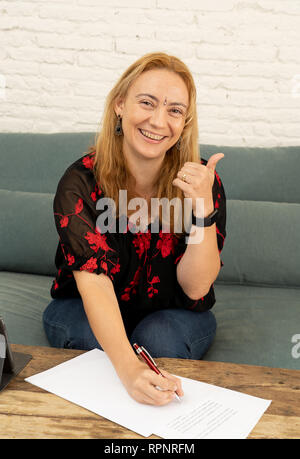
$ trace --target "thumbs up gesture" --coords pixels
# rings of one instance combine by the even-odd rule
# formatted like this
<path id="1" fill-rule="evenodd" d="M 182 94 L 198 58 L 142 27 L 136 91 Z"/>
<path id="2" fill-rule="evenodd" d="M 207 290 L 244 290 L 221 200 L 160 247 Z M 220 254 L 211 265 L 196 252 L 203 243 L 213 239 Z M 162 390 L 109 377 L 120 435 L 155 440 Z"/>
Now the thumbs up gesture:
<path id="1" fill-rule="evenodd" d="M 217 163 L 224 157 L 224 153 L 216 153 L 210 157 L 206 165 L 203 165 L 196 162 L 186 162 L 182 168 L 178 171 L 177 176 L 171 183 L 181 189 L 184 193 L 184 197 L 188 198 L 192 198 L 192 206 L 194 213 L 196 210 L 196 198 L 203 198 L 205 208 L 209 209 L 209 213 L 213 211 L 213 199 L 212 192 L 215 176 L 215 171 Z"/>

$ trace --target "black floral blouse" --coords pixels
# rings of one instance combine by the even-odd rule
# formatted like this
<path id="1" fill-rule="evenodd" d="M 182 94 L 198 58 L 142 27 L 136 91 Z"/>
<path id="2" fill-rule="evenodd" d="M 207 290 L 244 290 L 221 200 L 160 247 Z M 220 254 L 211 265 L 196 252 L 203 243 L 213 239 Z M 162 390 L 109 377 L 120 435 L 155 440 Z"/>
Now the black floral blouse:
<path id="1" fill-rule="evenodd" d="M 176 275 L 176 266 L 186 250 L 185 233 L 179 240 L 173 233 L 151 232 L 149 226 L 147 231 L 134 232 L 128 230 L 124 232 L 108 232 L 101 234 L 96 228 L 96 219 L 104 211 L 96 210 L 96 202 L 105 195 L 96 182 L 92 169 L 95 151 L 81 157 L 68 167 L 59 182 L 53 204 L 55 222 L 59 237 L 59 241 L 55 258 L 55 264 L 58 271 L 51 288 L 51 298 L 61 298 L 80 297 L 72 271 L 83 270 L 98 274 L 104 273 L 112 280 L 126 330 L 130 333 L 146 315 L 159 309 L 182 308 L 200 312 L 210 309 L 215 303 L 213 284 L 206 296 L 197 300 L 189 298 L 178 283 Z M 216 227 L 219 252 L 222 250 L 226 234 L 226 199 L 222 182 L 216 172 L 213 188 L 214 207 L 219 209 Z M 201 159 L 202 164 L 207 164 L 206 159 Z"/>

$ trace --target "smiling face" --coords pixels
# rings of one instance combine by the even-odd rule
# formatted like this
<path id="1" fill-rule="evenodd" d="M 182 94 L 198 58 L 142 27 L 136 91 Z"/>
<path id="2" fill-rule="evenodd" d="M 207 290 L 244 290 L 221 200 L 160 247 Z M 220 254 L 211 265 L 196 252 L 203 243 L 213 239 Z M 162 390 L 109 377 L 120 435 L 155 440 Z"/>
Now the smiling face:
<path id="1" fill-rule="evenodd" d="M 162 69 L 154 69 L 142 73 L 133 83 L 130 87 L 125 100 L 119 100 L 115 107 L 116 114 L 121 116 L 122 120 L 122 127 L 124 135 L 123 145 L 123 149 L 125 156 L 129 155 L 135 158 L 158 158 L 162 159 L 167 151 L 178 141 L 184 127 L 189 101 L 189 97 L 187 88 L 181 77 L 177 74 L 168 70 Z"/>

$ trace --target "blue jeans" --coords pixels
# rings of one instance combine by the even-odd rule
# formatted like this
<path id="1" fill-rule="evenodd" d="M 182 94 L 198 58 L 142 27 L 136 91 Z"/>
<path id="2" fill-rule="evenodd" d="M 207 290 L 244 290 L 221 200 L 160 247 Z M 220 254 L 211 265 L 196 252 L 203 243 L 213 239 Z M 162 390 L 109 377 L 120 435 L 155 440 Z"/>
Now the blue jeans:
<path id="1" fill-rule="evenodd" d="M 182 309 L 163 309 L 150 314 L 141 320 L 128 338 L 131 344 L 136 342 L 146 348 L 153 357 L 161 357 L 178 358 L 200 360 L 212 343 L 216 330 L 216 321 L 212 311 L 198 312 Z M 43 315 L 44 328 L 50 344 L 52 347 L 88 350 L 96 348 L 102 349 L 91 330 L 81 298 L 67 298 L 65 299 L 53 299 L 47 307 Z"/>

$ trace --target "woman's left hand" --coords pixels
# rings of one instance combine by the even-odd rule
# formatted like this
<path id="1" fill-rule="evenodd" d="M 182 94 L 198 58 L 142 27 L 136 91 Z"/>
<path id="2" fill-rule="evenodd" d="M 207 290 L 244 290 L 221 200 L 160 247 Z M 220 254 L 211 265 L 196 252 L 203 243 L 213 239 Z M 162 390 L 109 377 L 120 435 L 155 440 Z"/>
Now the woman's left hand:
<path id="1" fill-rule="evenodd" d="M 204 208 L 213 206 L 213 199 L 212 192 L 215 176 L 215 169 L 218 162 L 220 160 L 224 157 L 224 153 L 216 153 L 210 157 L 206 165 L 204 165 L 194 162 L 186 162 L 182 168 L 178 171 L 176 180 L 175 178 L 172 183 L 183 191 L 186 198 L 192 198 L 192 208 L 195 213 L 196 210 L 196 198 L 204 198 Z M 181 178 L 185 177 L 185 181 Z"/>

